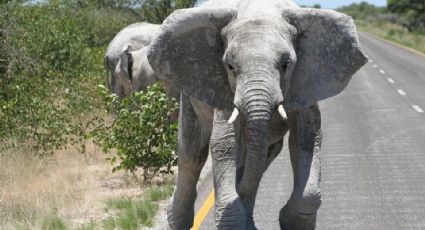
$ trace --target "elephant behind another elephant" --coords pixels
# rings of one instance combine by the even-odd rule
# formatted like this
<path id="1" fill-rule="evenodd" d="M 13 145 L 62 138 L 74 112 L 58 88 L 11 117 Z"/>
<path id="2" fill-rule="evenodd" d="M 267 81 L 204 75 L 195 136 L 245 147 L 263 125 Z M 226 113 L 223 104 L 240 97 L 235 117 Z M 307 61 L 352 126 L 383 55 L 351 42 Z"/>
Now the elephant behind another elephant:
<path id="1" fill-rule="evenodd" d="M 123 75 L 119 76 L 118 77 L 117 70 L 125 70 L 122 68 L 118 68 L 118 65 L 121 60 L 121 66 L 131 71 L 132 61 L 131 52 L 147 47 L 159 31 L 160 25 L 142 22 L 140 23 L 135 23 L 128 26 L 121 30 L 113 39 L 108 46 L 105 56 L 104 62 L 106 73 L 106 83 L 111 92 L 116 94 L 121 98 L 128 96 L 132 92 L 137 90 L 133 90 L 133 83 L 130 76 L 135 76 L 130 72 L 123 72 Z M 138 80 L 134 81 L 140 86 L 134 87 L 139 89 L 142 86 L 146 87 L 156 82 L 157 81 L 156 77 L 151 70 L 150 65 L 148 70 L 142 69 L 143 74 L 150 74 L 142 77 L 143 81 Z M 144 55 L 146 60 L 146 51 L 140 55 Z M 141 60 L 144 58 L 137 58 Z"/>

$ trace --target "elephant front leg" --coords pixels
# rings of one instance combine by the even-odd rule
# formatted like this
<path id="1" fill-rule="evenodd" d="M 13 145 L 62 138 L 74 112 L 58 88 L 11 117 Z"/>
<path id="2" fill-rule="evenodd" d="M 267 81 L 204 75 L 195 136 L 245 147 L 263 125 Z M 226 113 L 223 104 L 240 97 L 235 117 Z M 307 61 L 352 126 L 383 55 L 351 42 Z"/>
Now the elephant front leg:
<path id="1" fill-rule="evenodd" d="M 289 144 L 290 154 L 294 177 L 294 188 L 290 198 L 284 207 L 280 210 L 279 220 L 281 229 L 290 230 L 306 230 L 315 228 L 317 211 L 321 203 L 320 182 L 320 162 L 319 153 L 321 145 L 321 120 L 319 106 L 315 105 L 289 114 L 290 129 Z"/>
<path id="2" fill-rule="evenodd" d="M 168 222 L 171 229 L 176 230 L 188 230 L 192 227 L 194 218 L 194 204 L 197 196 L 196 187 L 200 173 L 208 156 L 208 151 L 209 135 L 202 127 L 199 121 L 196 117 L 192 104 L 190 102 L 188 97 L 182 96 L 180 102 L 178 140 L 178 171 L 176 188 L 168 210 Z"/>
<path id="3" fill-rule="evenodd" d="M 213 162 L 213 176 L 215 191 L 215 223 L 216 229 L 245 229 L 245 211 L 241 201 L 236 191 L 236 172 L 237 156 L 239 151 L 238 136 L 239 136 L 235 131 L 234 125 L 227 122 L 231 114 L 217 109 L 214 111 L 214 121 L 212 134 L 210 144 L 211 153 Z"/>
<path id="4" fill-rule="evenodd" d="M 246 230 L 255 230 L 257 229 L 255 225 L 253 217 L 253 213 L 258 187 L 252 189 L 253 192 L 245 195 L 241 197 L 246 213 Z M 266 171 L 267 169 L 273 161 L 279 154 L 282 148 L 283 144 L 283 139 L 278 142 L 269 146 L 267 157 L 267 163 L 266 168 L 263 170 Z M 238 171 L 237 176 L 237 178 L 238 184 L 242 176 L 244 168 L 242 166 Z M 286 133 L 287 129 L 285 132 Z"/>

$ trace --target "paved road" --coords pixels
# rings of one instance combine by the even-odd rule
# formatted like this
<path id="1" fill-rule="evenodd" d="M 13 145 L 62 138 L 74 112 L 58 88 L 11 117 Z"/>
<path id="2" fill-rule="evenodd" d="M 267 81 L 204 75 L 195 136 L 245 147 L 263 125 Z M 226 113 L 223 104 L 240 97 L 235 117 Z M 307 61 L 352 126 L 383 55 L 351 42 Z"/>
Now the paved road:
<path id="1" fill-rule="evenodd" d="M 323 131 L 322 158 L 322 184 L 323 200 L 318 215 L 317 229 L 425 229 L 425 112 L 425 58 L 363 33 L 360 37 L 365 52 L 371 61 L 357 73 L 347 88 L 342 94 L 321 103 Z M 289 197 L 292 186 L 292 174 L 287 147 L 286 147 L 267 171 L 261 183 L 254 215 L 259 230 L 278 229 L 278 212 Z M 205 181 L 196 206 L 198 209 L 211 189 L 211 179 Z M 213 211 L 212 209 L 200 229 L 213 229 Z"/>

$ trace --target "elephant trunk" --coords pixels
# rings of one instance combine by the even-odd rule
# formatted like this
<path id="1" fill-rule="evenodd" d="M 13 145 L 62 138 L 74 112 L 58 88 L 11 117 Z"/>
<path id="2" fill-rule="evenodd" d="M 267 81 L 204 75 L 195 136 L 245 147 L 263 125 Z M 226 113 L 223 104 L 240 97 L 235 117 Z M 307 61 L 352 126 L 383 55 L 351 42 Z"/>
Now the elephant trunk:
<path id="1" fill-rule="evenodd" d="M 273 96 L 275 92 L 271 84 L 266 81 L 258 81 L 257 77 L 256 81 L 246 83 L 245 86 L 247 86 L 243 93 L 240 107 L 243 108 L 245 119 L 245 130 L 244 130 L 247 146 L 247 153 L 245 162 L 243 175 L 238 187 L 238 191 L 241 196 L 251 194 L 257 190 L 261 178 L 267 163 L 267 155 L 271 118 L 273 113 L 276 108 L 276 100 Z"/>

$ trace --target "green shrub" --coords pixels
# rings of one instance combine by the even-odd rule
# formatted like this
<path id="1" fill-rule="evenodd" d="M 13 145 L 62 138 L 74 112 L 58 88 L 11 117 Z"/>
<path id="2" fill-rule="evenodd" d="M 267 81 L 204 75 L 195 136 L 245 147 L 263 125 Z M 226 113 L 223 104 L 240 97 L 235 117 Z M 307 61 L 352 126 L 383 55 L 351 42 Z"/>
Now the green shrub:
<path id="1" fill-rule="evenodd" d="M 102 144 L 104 152 L 116 149 L 116 156 L 108 158 L 113 164 L 117 164 L 113 170 L 127 170 L 133 172 L 139 167 L 143 169 L 145 180 L 156 173 L 171 173 L 171 167 L 176 165 L 176 156 L 174 152 L 176 147 L 177 139 L 177 124 L 171 122 L 169 118 L 178 107 L 175 99 L 169 98 L 159 84 L 152 85 L 144 92 L 135 93 L 119 102 L 115 94 L 110 95 L 105 87 L 100 87 L 102 95 L 104 96 L 105 101 L 112 111 L 118 111 L 112 126 L 97 130 L 94 134 Z"/>
<path id="2" fill-rule="evenodd" d="M 106 47 L 93 47 L 92 24 L 88 25 L 80 21 L 83 14 L 90 15 L 88 11 L 81 11 L 55 3 L 22 5 L 18 1 L 0 5 L 0 118 L 0 150 L 24 144 L 32 146 L 42 155 L 51 154 L 54 150 L 73 145 L 79 146 L 81 151 L 84 151 L 84 142 L 87 138 L 87 131 L 97 123 L 102 122 L 101 116 L 94 112 L 102 109 L 101 97 L 97 94 L 96 85 L 103 80 L 103 57 Z"/>

